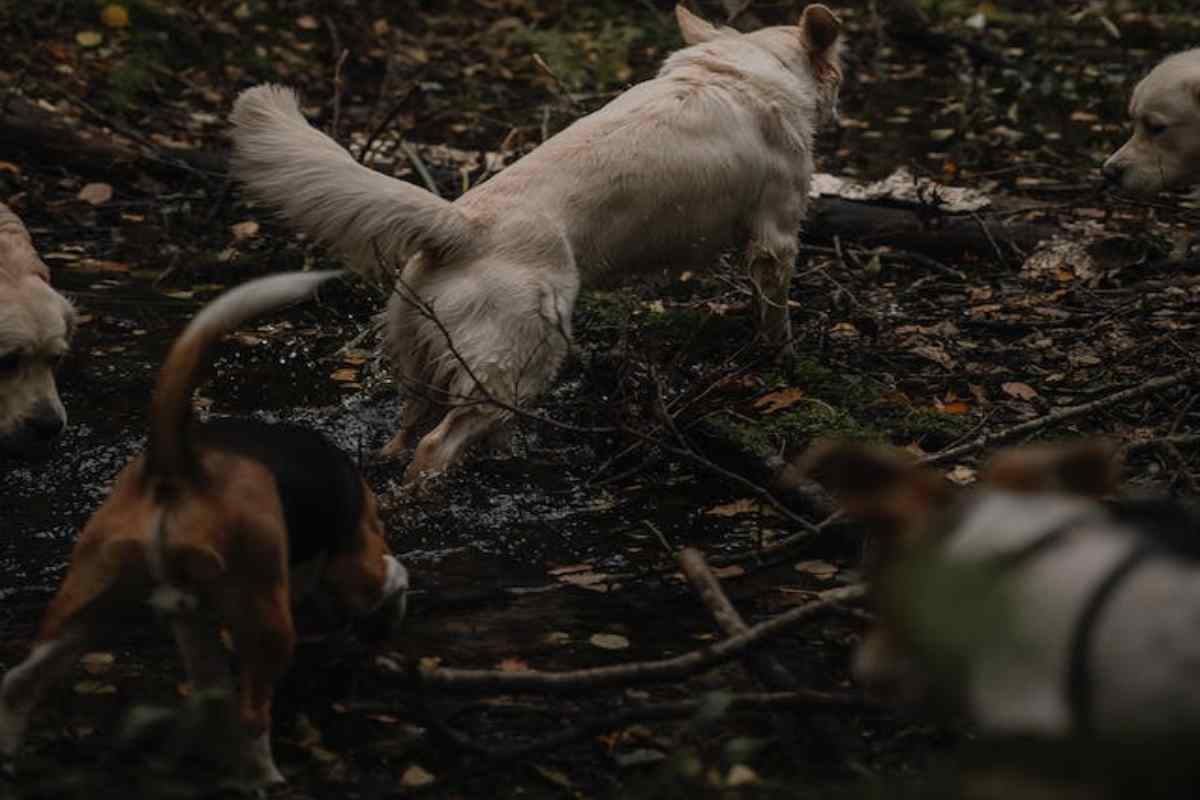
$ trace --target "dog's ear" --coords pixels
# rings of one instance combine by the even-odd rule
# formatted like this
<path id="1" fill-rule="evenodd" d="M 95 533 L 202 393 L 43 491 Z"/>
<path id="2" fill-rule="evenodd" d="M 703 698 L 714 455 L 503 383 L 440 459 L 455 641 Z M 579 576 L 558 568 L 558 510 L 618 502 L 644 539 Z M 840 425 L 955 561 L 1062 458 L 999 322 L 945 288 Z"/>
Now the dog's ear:
<path id="1" fill-rule="evenodd" d="M 805 45 L 808 50 L 814 52 L 824 52 L 835 45 L 839 37 L 841 29 L 841 23 L 829 8 L 820 4 L 813 4 L 806 7 L 802 13 L 799 25 L 801 29 Z"/>
<path id="2" fill-rule="evenodd" d="M 1118 484 L 1120 467 L 1112 444 L 1101 439 L 1070 444 L 1047 445 L 1004 450 L 994 456 L 982 472 L 981 481 L 992 486 L 1020 493 L 1056 491 L 1085 496 L 1100 497 L 1114 492 Z"/>
<path id="3" fill-rule="evenodd" d="M 675 12 L 677 21 L 683 38 L 688 45 L 693 45 L 736 34 L 737 32 L 730 28 L 724 27 L 719 28 L 688 11 L 681 3 L 676 6 Z"/>
<path id="4" fill-rule="evenodd" d="M 814 444 L 801 458 L 797 465 L 800 470 L 837 494 L 849 515 L 871 523 L 875 533 L 909 539 L 909 535 L 920 531 L 931 516 L 942 508 L 950 498 L 951 487 L 939 474 L 931 470 L 918 467 L 911 458 L 894 449 L 862 444 L 821 441 Z"/>

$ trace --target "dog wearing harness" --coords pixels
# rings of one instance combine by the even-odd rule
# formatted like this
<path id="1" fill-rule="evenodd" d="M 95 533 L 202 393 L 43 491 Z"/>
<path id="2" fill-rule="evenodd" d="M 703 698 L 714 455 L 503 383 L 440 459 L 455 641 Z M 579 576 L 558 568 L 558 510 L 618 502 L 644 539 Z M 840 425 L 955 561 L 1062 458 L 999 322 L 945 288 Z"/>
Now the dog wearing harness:
<path id="1" fill-rule="evenodd" d="M 848 513 L 868 525 L 867 570 L 877 617 L 855 653 L 854 676 L 869 690 L 905 702 L 940 700 L 965 713 L 985 736 L 1104 741 L 1200 732 L 1200 524 L 1190 510 L 1169 502 L 1100 502 L 1116 488 L 1116 470 L 1109 446 L 1088 441 L 1074 445 L 1017 449 L 998 454 L 971 490 L 958 491 L 932 470 L 919 468 L 896 452 L 855 444 L 818 444 L 806 456 L 805 470 L 840 495 Z"/>

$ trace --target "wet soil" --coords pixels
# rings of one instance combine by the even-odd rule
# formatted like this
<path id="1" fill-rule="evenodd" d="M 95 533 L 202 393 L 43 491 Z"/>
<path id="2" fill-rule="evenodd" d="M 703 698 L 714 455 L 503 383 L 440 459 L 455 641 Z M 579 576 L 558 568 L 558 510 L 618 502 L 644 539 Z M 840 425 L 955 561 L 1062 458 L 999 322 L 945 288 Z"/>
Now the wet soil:
<path id="1" fill-rule="evenodd" d="M 956 725 L 900 714 L 858 699 L 845 668 L 863 621 L 856 609 L 838 609 L 769 644 L 802 685 L 853 699 L 842 706 L 772 714 L 721 714 L 720 693 L 756 688 L 737 663 L 672 685 L 571 696 L 454 697 L 420 689 L 375 664 L 381 652 L 406 663 L 429 657 L 452 667 L 567 669 L 680 655 L 717 635 L 704 607 L 679 579 L 668 549 L 690 544 L 735 561 L 723 584 L 750 623 L 857 579 L 859 531 L 841 524 L 796 548 L 759 556 L 798 528 L 721 474 L 619 433 L 585 435 L 524 421 L 509 454 L 484 454 L 418 493 L 398 488 L 404 462 L 363 467 L 382 500 L 391 543 L 414 575 L 413 607 L 401 641 L 380 651 L 347 637 L 303 645 L 278 700 L 276 744 L 292 797 L 592 797 L 929 795 L 954 785 L 946 768 L 966 738 Z M 840 128 L 820 142 L 823 172 L 880 179 L 898 166 L 1004 197 L 1004 214 L 1052 225 L 1088 245 L 1094 264 L 1037 271 L 1010 250 L 950 262 L 966 279 L 874 257 L 853 242 L 809 242 L 828 249 L 801 262 L 792 294 L 801 358 L 789 371 L 754 352 L 745 285 L 731 268 L 705 276 L 645 277 L 623 290 L 585 295 L 576 314 L 577 353 L 539 412 L 568 423 L 630 427 L 669 440 L 652 415 L 657 387 L 678 404 L 680 423 L 712 423 L 754 451 L 793 455 L 818 436 L 849 435 L 885 440 L 926 453 L 1194 365 L 1200 277 L 1187 245 L 1199 214 L 1185 197 L 1138 204 L 1100 194 L 1095 168 L 1125 135 L 1124 97 L 1153 61 L 1195 39 L 1196 20 L 1163 7 L 1115 15 L 1120 40 L 1097 18 L 1013 3 L 981 33 L 950 11 L 934 22 L 999 54 L 998 64 L 977 64 L 960 50 L 914 50 L 859 3 L 844 3 L 850 49 Z M 481 150 L 506 162 L 652 68 L 675 43 L 666 2 L 592 5 L 514 0 L 462 0 L 432 9 L 422 2 L 133 4 L 130 29 L 104 29 L 91 5 L 28 3 L 1 36 L 4 84 L 96 135 L 143 143 L 169 158 L 169 141 L 221 153 L 223 118 L 237 90 L 266 79 L 295 84 L 328 124 L 337 51 L 348 49 L 338 131 L 360 145 L 378 124 L 414 143 L 443 194 L 454 196 L 485 172 Z M 135 164 L 60 164 L 35 150 L 0 153 L 0 197 L 22 214 L 61 288 L 85 316 L 59 380 L 72 425 L 49 463 L 0 465 L 0 667 L 20 659 L 65 565 L 73 538 L 121 466 L 142 445 L 150 385 L 167 345 L 204 300 L 256 273 L 330 264 L 322 252 L 241 202 L 220 176 L 181 169 L 173 179 Z M 207 729 L 184 712 L 131 734 L 127 715 L 150 704 L 180 709 L 181 678 L 165 633 L 149 614 L 134 613 L 103 652 L 59 687 L 36 719 L 19 783 L 0 796 L 186 795 L 211 793 L 182 752 Z M 372 350 L 373 291 L 350 282 L 331 286 L 317 301 L 261 321 L 222 344 L 197 400 L 201 414 L 250 414 L 311 424 L 351 452 L 365 455 L 389 437 L 400 404 Z M 1152 443 L 1199 432 L 1194 387 L 1184 385 L 1045 430 L 1049 438 L 1101 433 L 1129 445 L 1126 479 L 1141 488 L 1195 492 L 1196 446 Z M 509 750 L 636 703 L 699 697 L 716 697 L 714 710 L 677 721 L 632 722 L 526 755 Z M 114 199 L 94 207 L 76 198 L 85 182 L 109 182 Z M 783 22 L 795 9 L 765 2 L 750 9 L 764 22 Z M 414 163 L 398 155 L 375 165 L 417 181 Z M 978 452 L 942 466 L 961 479 L 978 465 Z M 101 47 L 83 47 L 76 33 L 96 29 L 106 37 Z M 253 218 L 263 229 L 240 240 L 230 226 Z M 554 80 L 531 62 L 532 51 L 547 52 Z M 737 764 L 750 767 L 756 780 L 731 786 Z"/>

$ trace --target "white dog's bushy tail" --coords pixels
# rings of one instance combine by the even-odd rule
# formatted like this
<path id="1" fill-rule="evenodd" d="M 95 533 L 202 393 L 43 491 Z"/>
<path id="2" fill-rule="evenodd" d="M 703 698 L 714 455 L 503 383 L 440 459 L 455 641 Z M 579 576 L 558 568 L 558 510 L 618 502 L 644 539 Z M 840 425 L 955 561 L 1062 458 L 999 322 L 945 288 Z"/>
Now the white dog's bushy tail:
<path id="1" fill-rule="evenodd" d="M 252 196 L 276 208 L 306 232 L 338 249 L 348 260 L 348 266 L 356 272 L 373 277 L 399 266 L 418 251 L 429 251 L 436 257 L 447 256 L 469 241 L 469 221 L 457 207 L 414 185 L 386 176 L 357 163 L 347 151 L 307 122 L 291 89 L 265 83 L 242 92 L 234 104 L 231 117 L 234 148 L 230 170 Z"/>
<path id="2" fill-rule="evenodd" d="M 170 350 L 161 370 L 151 403 L 149 440 L 147 448 L 147 474 L 169 480 L 191 481 L 199 478 L 198 463 L 189 434 L 192 412 L 191 395 L 199 372 L 212 345 L 224 335 L 258 314 L 306 299 L 324 282 L 343 273 L 339 270 L 307 272 L 290 272 L 252 280 L 227 292 L 201 310 L 192 320 Z"/>

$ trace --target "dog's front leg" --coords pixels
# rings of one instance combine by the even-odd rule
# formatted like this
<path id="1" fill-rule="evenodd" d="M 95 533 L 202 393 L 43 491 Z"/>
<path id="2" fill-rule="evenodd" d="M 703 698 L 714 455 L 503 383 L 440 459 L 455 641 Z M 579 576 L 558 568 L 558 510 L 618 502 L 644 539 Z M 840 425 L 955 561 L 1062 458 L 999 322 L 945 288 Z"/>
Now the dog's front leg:
<path id="1" fill-rule="evenodd" d="M 61 631 L 56 637 L 40 639 L 26 659 L 8 672 L 0 686 L 0 768 L 11 773 L 15 757 L 23 742 L 30 715 L 50 685 L 64 676 L 85 652 L 93 636 L 83 625 L 75 625 Z"/>

